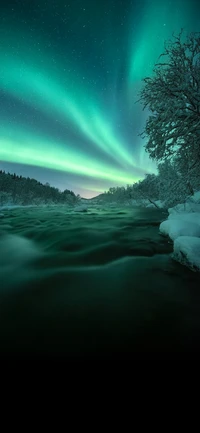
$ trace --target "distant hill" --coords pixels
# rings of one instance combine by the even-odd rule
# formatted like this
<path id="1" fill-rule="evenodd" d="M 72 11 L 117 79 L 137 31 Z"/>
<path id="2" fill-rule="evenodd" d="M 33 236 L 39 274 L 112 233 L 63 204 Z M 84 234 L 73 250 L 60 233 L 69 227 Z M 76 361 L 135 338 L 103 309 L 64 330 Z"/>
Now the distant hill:
<path id="1" fill-rule="evenodd" d="M 95 200 L 100 199 L 100 200 L 105 198 L 106 194 L 103 193 L 99 194 L 99 195 L 92 198 L 91 199 L 91 200 Z"/>
<path id="2" fill-rule="evenodd" d="M 87 198 L 81 197 L 82 200 L 89 201 L 93 201 L 100 200 L 105 198 L 105 194 L 103 193 L 101 194 L 100 194 L 97 196 L 91 198 Z"/>

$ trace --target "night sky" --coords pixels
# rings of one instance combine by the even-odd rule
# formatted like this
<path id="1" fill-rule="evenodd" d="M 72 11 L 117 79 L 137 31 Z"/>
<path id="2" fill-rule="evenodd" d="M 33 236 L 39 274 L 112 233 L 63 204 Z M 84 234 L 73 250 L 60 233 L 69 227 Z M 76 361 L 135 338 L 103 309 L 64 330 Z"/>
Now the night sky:
<path id="1" fill-rule="evenodd" d="M 145 173 L 156 172 L 156 167 L 144 150 L 144 141 L 137 135 L 142 131 L 147 114 L 137 101 L 142 78 L 151 75 L 153 66 L 163 51 L 164 41 L 172 37 L 172 32 L 178 33 L 182 27 L 188 32 L 200 30 L 200 0 L 29 0 L 2 0 L 0 9 L 0 168 L 26 176 L 33 177 L 44 183 L 48 182 L 62 190 L 67 188 L 84 197 L 92 197 L 113 186 L 130 184 L 144 177 Z"/>

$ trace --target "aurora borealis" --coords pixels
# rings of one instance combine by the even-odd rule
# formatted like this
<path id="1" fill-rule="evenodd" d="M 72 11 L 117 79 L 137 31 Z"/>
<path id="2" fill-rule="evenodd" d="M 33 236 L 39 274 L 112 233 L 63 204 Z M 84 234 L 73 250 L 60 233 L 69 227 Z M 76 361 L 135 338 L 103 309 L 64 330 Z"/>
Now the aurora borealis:
<path id="1" fill-rule="evenodd" d="M 154 63 L 163 51 L 164 41 L 171 38 L 173 32 L 179 32 L 182 27 L 188 32 L 200 30 L 200 6 L 198 0 L 77 0 L 8 0 L 1 3 L 0 86 L 0 168 L 38 179 L 42 182 L 47 182 L 63 190 L 67 188 L 86 197 L 94 196 L 112 186 L 129 184 L 144 177 L 144 173 L 157 171 L 155 165 L 144 151 L 144 142 L 138 135 L 143 126 L 146 116 L 139 104 L 135 104 L 142 78 L 151 74 Z"/>

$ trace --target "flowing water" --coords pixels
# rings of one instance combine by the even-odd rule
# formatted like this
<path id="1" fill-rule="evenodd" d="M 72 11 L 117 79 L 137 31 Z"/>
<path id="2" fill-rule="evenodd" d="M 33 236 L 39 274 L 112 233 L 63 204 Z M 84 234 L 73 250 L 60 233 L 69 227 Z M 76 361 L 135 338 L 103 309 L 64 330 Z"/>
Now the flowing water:
<path id="1" fill-rule="evenodd" d="M 64 356 L 69 359 L 104 358 L 147 358 L 186 356 L 193 357 L 198 355 L 200 347 L 200 274 L 191 271 L 172 260 L 170 255 L 173 249 L 172 242 L 159 234 L 159 223 L 166 218 L 161 211 L 152 209 L 128 208 L 101 208 L 93 206 L 87 213 L 75 212 L 62 207 L 30 208 L 7 209 L 3 211 L 4 216 L 0 220 L 0 355 L 37 356 Z"/>

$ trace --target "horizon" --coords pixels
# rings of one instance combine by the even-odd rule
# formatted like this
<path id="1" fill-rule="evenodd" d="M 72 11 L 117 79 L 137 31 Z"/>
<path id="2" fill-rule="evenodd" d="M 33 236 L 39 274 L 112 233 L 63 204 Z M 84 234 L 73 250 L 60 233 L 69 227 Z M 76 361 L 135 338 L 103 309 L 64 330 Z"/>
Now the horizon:
<path id="1" fill-rule="evenodd" d="M 6 170 L 3 168 L 1 168 L 1 161 L 0 163 L 0 171 L 5 172 L 5 174 L 15 175 L 19 177 L 21 176 L 25 178 L 29 178 L 28 177 L 42 183 L 45 186 L 46 183 L 48 183 L 50 187 L 58 188 L 58 189 L 62 192 L 66 191 L 64 190 L 66 189 L 75 193 L 75 195 L 78 195 L 79 193 L 76 194 L 75 191 L 71 190 L 69 189 L 71 188 L 67 188 L 67 186 L 63 189 L 61 189 L 57 187 L 58 186 L 52 184 L 48 182 L 42 181 L 41 180 L 34 177 L 35 178 L 28 176 L 23 176 L 22 174 L 18 173 L 15 171 L 10 170 Z M 79 196 L 83 199 L 88 199 L 95 198 L 104 193 L 100 192 L 97 195 L 89 197 L 87 197 Z"/>

